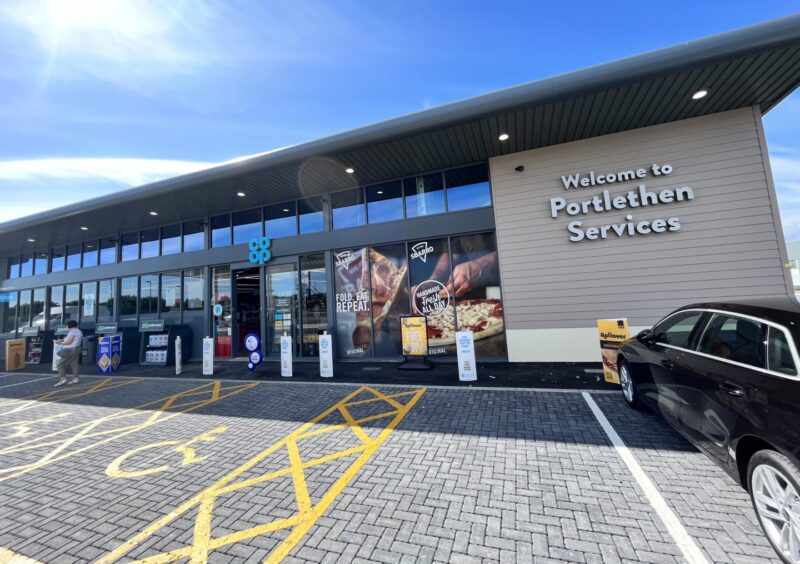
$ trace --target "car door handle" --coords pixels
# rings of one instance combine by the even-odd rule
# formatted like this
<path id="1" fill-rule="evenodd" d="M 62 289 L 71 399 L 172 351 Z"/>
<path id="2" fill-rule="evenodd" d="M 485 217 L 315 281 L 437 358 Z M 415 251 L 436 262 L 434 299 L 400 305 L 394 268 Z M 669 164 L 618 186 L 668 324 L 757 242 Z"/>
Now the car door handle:
<path id="1" fill-rule="evenodd" d="M 667 359 L 663 359 L 660 364 L 666 368 L 670 369 L 674 368 L 675 365 L 673 361 Z"/>
<path id="2" fill-rule="evenodd" d="M 741 397 L 745 395 L 745 391 L 744 388 L 738 385 L 726 382 L 720 384 L 720 388 L 728 394 L 735 397 Z"/>

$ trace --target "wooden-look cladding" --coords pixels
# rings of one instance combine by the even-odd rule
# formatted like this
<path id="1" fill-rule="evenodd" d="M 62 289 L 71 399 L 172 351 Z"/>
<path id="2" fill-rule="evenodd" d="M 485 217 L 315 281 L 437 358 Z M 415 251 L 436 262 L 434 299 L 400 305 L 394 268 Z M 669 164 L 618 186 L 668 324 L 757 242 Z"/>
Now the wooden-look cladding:
<path id="1" fill-rule="evenodd" d="M 744 108 L 495 158 L 490 161 L 498 244 L 508 329 L 592 327 L 599 318 L 627 317 L 632 326 L 649 325 L 674 308 L 691 302 L 787 293 L 777 209 L 761 136 L 758 109 Z M 613 196 L 636 188 L 642 182 L 650 192 L 689 186 L 694 190 L 694 200 L 567 217 L 563 210 L 555 220 L 550 215 L 549 198 L 560 196 L 570 201 L 587 199 L 607 188 Z M 623 223 L 628 213 L 638 220 L 679 217 L 682 228 L 677 232 L 619 237 L 612 233 L 606 240 L 569 241 L 568 222 L 582 220 L 584 227 Z M 641 180 L 565 191 L 560 176 L 594 171 L 598 174 L 647 167 L 649 176 Z M 648 170 L 653 163 L 672 164 L 673 172 L 667 176 L 653 177 Z M 514 171 L 521 164 L 524 172 Z"/>

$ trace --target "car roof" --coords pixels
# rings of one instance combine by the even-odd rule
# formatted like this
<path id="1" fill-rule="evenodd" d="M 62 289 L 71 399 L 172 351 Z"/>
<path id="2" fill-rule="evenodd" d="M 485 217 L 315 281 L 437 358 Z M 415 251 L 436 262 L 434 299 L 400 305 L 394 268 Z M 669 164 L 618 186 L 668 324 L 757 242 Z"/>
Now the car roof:
<path id="1" fill-rule="evenodd" d="M 764 297 L 735 299 L 716 302 L 705 302 L 690 304 L 679 309 L 712 309 L 728 311 L 760 318 L 785 325 L 796 325 L 800 318 L 800 302 L 795 296 L 781 295 Z"/>

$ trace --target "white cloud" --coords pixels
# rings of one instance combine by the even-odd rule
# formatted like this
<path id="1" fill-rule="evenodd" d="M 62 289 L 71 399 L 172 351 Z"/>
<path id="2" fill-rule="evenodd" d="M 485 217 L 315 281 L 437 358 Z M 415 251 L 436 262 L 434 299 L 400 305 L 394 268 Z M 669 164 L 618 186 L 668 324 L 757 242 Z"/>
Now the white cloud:
<path id="1" fill-rule="evenodd" d="M 216 163 L 157 159 L 117 158 L 44 158 L 26 160 L 0 161 L 0 181 L 28 181 L 42 179 L 69 181 L 92 181 L 103 180 L 128 186 L 136 186 L 192 172 L 212 166 Z"/>
<path id="2" fill-rule="evenodd" d="M 156 159 L 116 158 L 44 158 L 27 160 L 0 161 L 0 195 L 5 202 L 0 208 L 0 222 L 6 221 L 131 187 L 137 186 L 205 169 L 217 163 Z"/>
<path id="3" fill-rule="evenodd" d="M 770 157 L 771 164 L 774 177 L 785 238 L 789 241 L 800 240 L 800 155 L 796 150 L 786 147 L 779 147 Z"/>

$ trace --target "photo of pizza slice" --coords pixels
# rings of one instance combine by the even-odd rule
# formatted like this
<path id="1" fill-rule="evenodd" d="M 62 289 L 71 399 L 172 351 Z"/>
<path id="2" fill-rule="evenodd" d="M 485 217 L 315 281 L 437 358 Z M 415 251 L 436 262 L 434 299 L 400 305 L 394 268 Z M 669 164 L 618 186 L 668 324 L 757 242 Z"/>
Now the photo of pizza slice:
<path id="1" fill-rule="evenodd" d="M 458 302 L 455 313 L 449 307 L 436 317 L 428 317 L 429 347 L 454 345 L 456 341 L 455 320 L 453 315 L 457 316 L 459 328 L 472 330 L 475 342 L 504 332 L 504 322 L 502 301 L 498 299 L 472 299 Z"/>
<path id="2" fill-rule="evenodd" d="M 397 298 L 399 292 L 404 285 L 407 269 L 406 263 L 400 269 L 387 257 L 374 249 L 370 249 L 372 304 L 373 321 L 376 332 L 380 331 L 381 325 L 389 313 Z"/>

